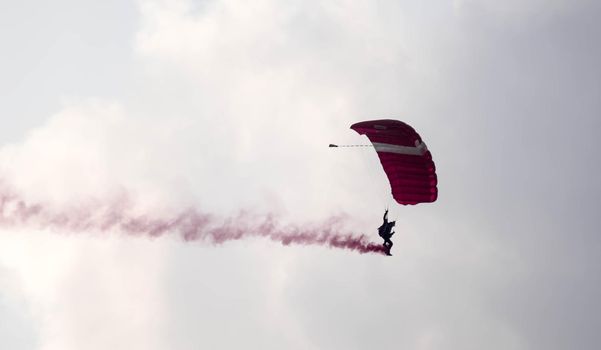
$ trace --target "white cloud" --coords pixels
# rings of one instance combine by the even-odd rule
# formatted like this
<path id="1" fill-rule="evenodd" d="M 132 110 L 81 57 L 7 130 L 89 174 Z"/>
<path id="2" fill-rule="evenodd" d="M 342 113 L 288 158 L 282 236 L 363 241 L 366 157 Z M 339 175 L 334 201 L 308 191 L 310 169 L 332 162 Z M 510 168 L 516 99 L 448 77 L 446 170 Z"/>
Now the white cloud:
<path id="1" fill-rule="evenodd" d="M 34 326 L 38 347 L 45 350 L 86 348 L 91 349 L 128 349 L 133 348 L 160 349 L 161 331 L 165 317 L 162 282 L 164 247 L 154 242 L 121 238 L 77 237 L 62 237 L 53 232 L 15 230 L 11 231 L 2 229 L 0 250 L 0 264 L 14 276 L 12 288 L 3 290 L 7 297 L 26 300 L 23 312 L 29 312 L 35 321 Z"/>
<path id="2" fill-rule="evenodd" d="M 263 191 L 278 195 L 287 210 L 314 218 L 322 216 L 324 211 L 346 202 L 364 203 L 366 208 L 372 202 L 351 189 L 366 185 L 353 179 L 373 178 L 370 184 L 377 188 L 381 172 L 376 159 L 367 164 L 355 153 L 327 150 L 329 142 L 366 143 L 363 139 L 348 129 L 351 123 L 367 118 L 389 117 L 410 112 L 426 80 L 432 79 L 432 71 L 424 61 L 431 62 L 432 54 L 421 41 L 430 37 L 413 36 L 409 28 L 411 21 L 399 6 L 388 3 L 375 7 L 368 2 L 335 1 L 324 4 L 310 4 L 298 1 L 288 2 L 264 1 L 249 3 L 233 1 L 203 2 L 200 10 L 195 11 L 191 2 L 174 1 L 142 2 L 142 26 L 137 36 L 136 46 L 141 64 L 160 81 L 164 75 L 176 74 L 194 94 L 183 102 L 198 101 L 199 107 L 186 111 L 197 135 L 198 153 L 206 164 L 225 166 L 219 181 L 238 195 L 238 200 L 261 197 Z M 218 198 L 219 194 L 205 190 L 200 198 Z M 208 182 L 213 180 L 205 174 L 197 174 Z M 407 46 L 417 50 L 408 56 Z"/>
<path id="3" fill-rule="evenodd" d="M 455 0 L 454 3 L 456 9 L 460 12 L 474 10 L 484 11 L 484 14 L 488 16 L 500 16 L 509 19 L 520 19 L 551 15 L 555 15 L 562 12 L 581 5 L 588 1 L 579 1 L 575 2 L 563 0 L 550 0 L 552 1 L 538 0 L 523 1 L 515 0 L 501 1 L 483 0 Z"/>
<path id="4" fill-rule="evenodd" d="M 3 274 L 11 275 L 10 286 L 2 293 L 12 300 L 22 301 L 20 308 L 34 320 L 32 327 L 37 337 L 35 342 L 40 349 L 161 349 L 161 331 L 165 325 L 163 273 L 166 247 L 158 242 L 121 236 L 115 233 L 83 232 L 70 232 L 58 228 L 36 232 L 32 227 L 2 227 L 0 258 Z M 165 138 L 172 130 L 160 123 L 151 125 L 141 124 L 118 103 L 92 99 L 83 101 L 72 99 L 64 102 L 64 108 L 53 116 L 43 125 L 29 132 L 22 141 L 3 146 L 0 150 L 0 167 L 2 171 L 2 191 L 12 191 L 29 203 L 41 203 L 52 211 L 77 209 L 78 203 L 112 201 L 125 193 L 135 197 L 138 210 L 178 209 L 187 198 L 179 194 L 169 171 L 161 168 L 166 162 L 157 161 L 163 153 L 153 151 L 155 147 L 160 149 Z"/>
<path id="5" fill-rule="evenodd" d="M 49 202 L 63 205 L 88 199 L 107 200 L 120 196 L 125 192 L 133 195 L 148 206 L 186 202 L 185 187 L 178 185 L 178 173 L 170 163 L 171 152 L 176 144 L 178 127 L 176 123 L 155 121 L 146 124 L 145 119 L 127 113 L 122 105 L 116 102 L 94 99 L 85 100 L 71 99 L 65 101 L 63 109 L 49 118 L 45 124 L 30 131 L 22 141 L 2 146 L 0 150 L 0 169 L 7 187 L 13 188 L 31 202 Z"/>

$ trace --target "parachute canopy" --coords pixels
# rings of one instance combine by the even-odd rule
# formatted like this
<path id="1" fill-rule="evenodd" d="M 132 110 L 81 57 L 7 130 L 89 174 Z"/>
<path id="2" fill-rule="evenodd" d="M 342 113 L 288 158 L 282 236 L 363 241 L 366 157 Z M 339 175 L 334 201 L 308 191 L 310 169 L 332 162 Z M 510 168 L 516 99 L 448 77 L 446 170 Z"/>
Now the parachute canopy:
<path id="1" fill-rule="evenodd" d="M 435 171 L 435 166 L 430 152 L 417 132 L 410 126 L 400 121 L 384 119 L 360 122 L 352 125 L 351 129 L 362 135 L 366 135 L 372 143 L 390 183 L 393 197 L 400 205 L 411 205 L 436 201 L 438 193 L 437 188 L 437 177 Z"/>

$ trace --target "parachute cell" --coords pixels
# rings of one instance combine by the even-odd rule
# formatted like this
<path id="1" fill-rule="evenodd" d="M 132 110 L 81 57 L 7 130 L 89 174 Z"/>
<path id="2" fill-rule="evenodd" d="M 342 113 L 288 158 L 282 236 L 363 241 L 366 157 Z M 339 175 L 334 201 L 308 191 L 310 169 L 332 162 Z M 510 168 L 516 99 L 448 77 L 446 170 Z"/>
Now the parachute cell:
<path id="1" fill-rule="evenodd" d="M 436 201 L 438 193 L 437 188 L 437 177 L 435 171 L 435 166 L 430 152 L 417 132 L 410 126 L 400 121 L 394 120 L 375 120 L 360 122 L 352 125 L 351 129 L 362 135 L 366 135 L 372 143 L 390 183 L 393 198 L 401 205 L 411 205 Z"/>

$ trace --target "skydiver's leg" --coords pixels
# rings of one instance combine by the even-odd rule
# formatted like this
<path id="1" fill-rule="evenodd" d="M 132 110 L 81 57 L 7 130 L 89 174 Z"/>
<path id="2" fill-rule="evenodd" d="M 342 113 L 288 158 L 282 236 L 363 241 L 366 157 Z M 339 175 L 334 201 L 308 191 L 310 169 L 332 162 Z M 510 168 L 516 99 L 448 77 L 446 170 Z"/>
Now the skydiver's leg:
<path id="1" fill-rule="evenodd" d="M 393 242 L 389 239 L 387 239 L 384 244 L 386 248 L 386 254 L 390 256 L 392 255 L 391 253 L 391 249 L 393 245 Z"/>
<path id="2" fill-rule="evenodd" d="M 387 242 L 384 244 L 385 250 L 386 255 L 390 256 L 392 255 L 391 253 L 391 249 L 392 245 L 390 244 L 386 244 L 389 242 Z"/>

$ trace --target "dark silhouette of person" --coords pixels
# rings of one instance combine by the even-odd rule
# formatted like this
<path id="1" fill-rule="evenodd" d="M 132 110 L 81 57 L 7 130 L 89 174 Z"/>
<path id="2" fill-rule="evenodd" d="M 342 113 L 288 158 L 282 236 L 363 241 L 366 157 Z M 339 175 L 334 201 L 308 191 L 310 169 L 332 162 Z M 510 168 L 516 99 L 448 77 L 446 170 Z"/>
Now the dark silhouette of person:
<path id="1" fill-rule="evenodd" d="M 378 229 L 379 236 L 383 238 L 384 240 L 383 246 L 387 255 L 391 256 L 391 249 L 393 245 L 391 238 L 394 233 L 393 229 L 395 225 L 395 221 L 389 222 L 387 217 L 388 213 L 388 209 L 387 208 L 383 217 L 383 223 Z"/>

